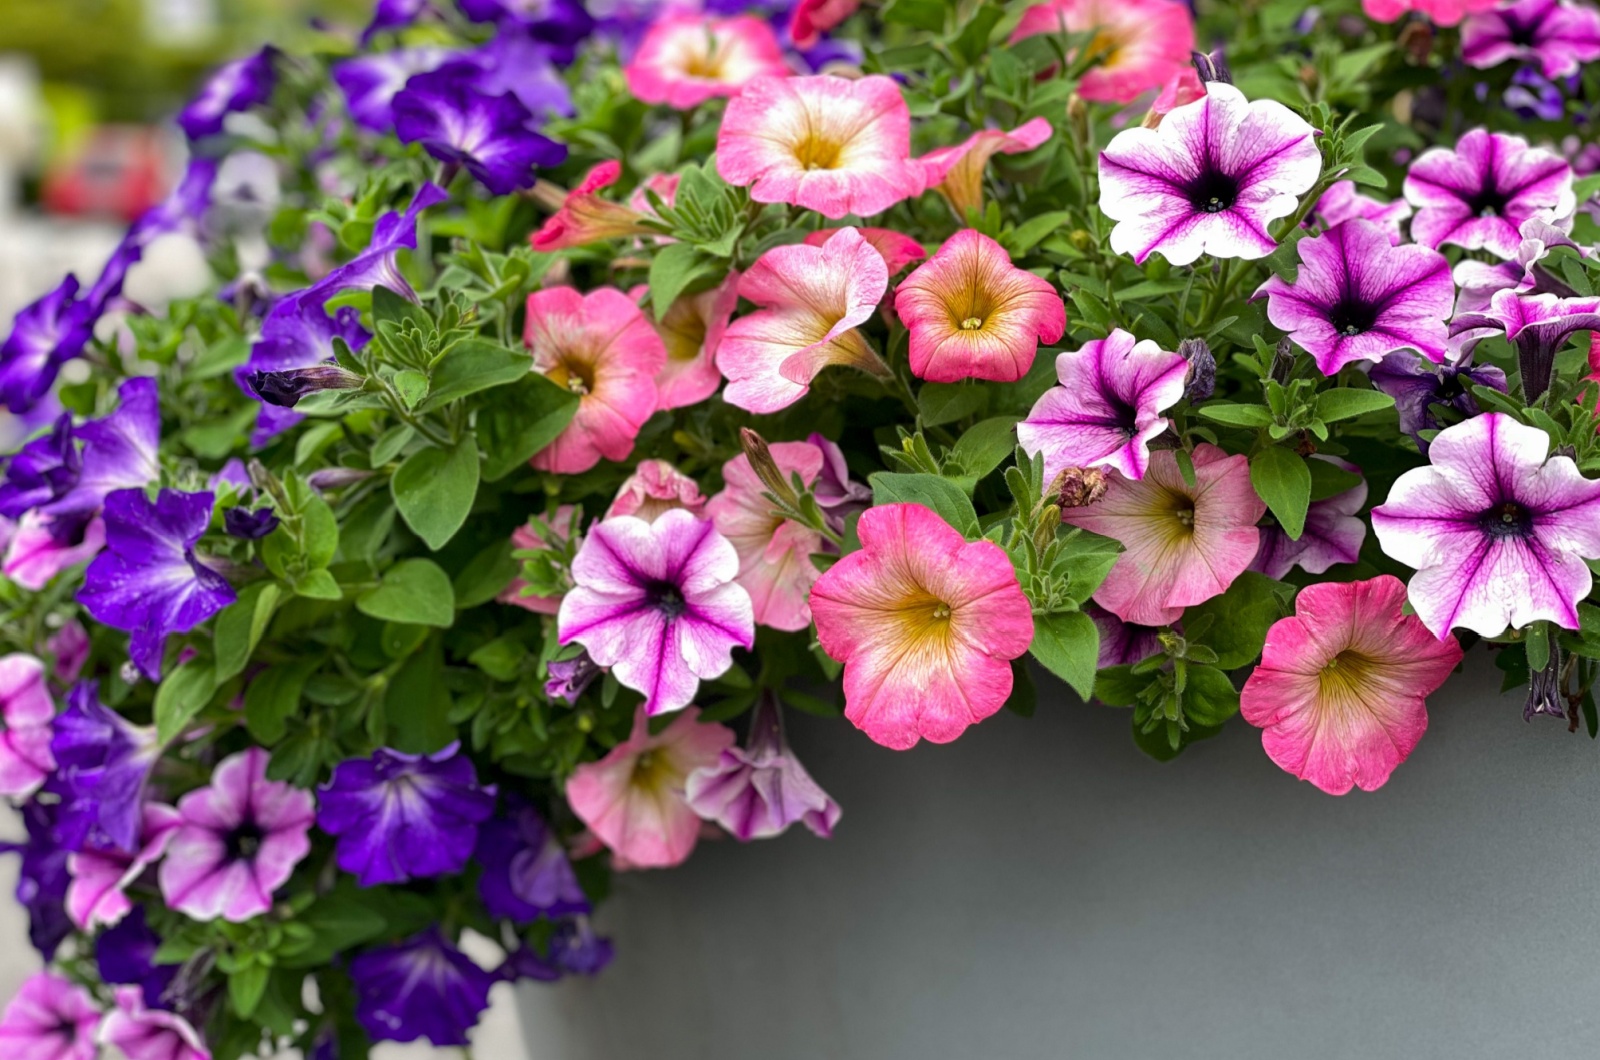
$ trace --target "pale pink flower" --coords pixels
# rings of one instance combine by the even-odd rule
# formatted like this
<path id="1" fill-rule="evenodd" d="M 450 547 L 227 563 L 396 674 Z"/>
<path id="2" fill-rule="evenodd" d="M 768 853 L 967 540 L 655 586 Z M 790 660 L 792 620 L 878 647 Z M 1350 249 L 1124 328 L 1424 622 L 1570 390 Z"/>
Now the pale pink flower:
<path id="1" fill-rule="evenodd" d="M 66 911 L 79 930 L 91 932 L 98 926 L 110 927 L 120 922 L 133 908 L 124 891 L 164 855 L 172 838 L 182 823 L 182 818 L 175 807 L 149 801 L 142 806 L 142 827 L 137 851 L 130 853 L 110 847 L 86 846 L 68 857 L 68 871 L 73 879 L 66 892 Z"/>
<path id="2" fill-rule="evenodd" d="M 892 278 L 907 266 L 926 257 L 926 252 L 921 243 L 909 236 L 890 229 L 870 227 L 859 227 L 856 231 L 883 257 L 888 273 Z M 821 247 L 843 228 L 824 228 L 807 234 L 803 241 L 806 246 Z"/>
<path id="3" fill-rule="evenodd" d="M 723 378 L 715 363 L 715 354 L 738 303 L 740 274 L 734 270 L 716 287 L 695 294 L 681 296 L 653 323 L 666 351 L 666 362 L 656 377 L 658 411 L 699 404 L 716 392 Z M 642 298 L 649 288 L 643 284 L 632 292 L 636 298 Z"/>
<path id="4" fill-rule="evenodd" d="M 798 0 L 791 12 L 788 30 L 789 36 L 795 47 L 801 49 L 812 49 L 820 42 L 823 34 L 833 29 L 850 17 L 859 8 L 860 0 Z"/>
<path id="5" fill-rule="evenodd" d="M 555 512 L 544 520 L 550 533 L 547 538 L 543 527 L 537 527 L 532 523 L 524 524 L 513 531 L 511 539 L 514 550 L 542 550 L 562 547 L 568 539 L 568 533 L 575 529 L 574 514 L 579 511 L 572 505 L 560 505 Z M 524 593 L 528 584 L 520 575 L 496 597 L 498 602 L 512 604 L 536 613 L 553 615 L 558 612 L 561 596 L 541 596 Z"/>
<path id="6" fill-rule="evenodd" d="M 0 658 L 0 752 L 0 795 L 21 799 L 32 795 L 56 768 L 56 762 L 51 750 L 52 724 L 56 712 L 54 703 L 46 684 L 44 663 L 32 655 L 13 653 Z"/>
<path id="7" fill-rule="evenodd" d="M 1379 22 L 1394 22 L 1409 12 L 1415 12 L 1425 16 L 1441 26 L 1454 26 L 1468 15 L 1495 9 L 1499 0 L 1363 0 L 1363 9 L 1368 16 Z"/>
<path id="8" fill-rule="evenodd" d="M 707 499 L 701 495 L 697 483 L 665 460 L 649 459 L 640 462 L 635 471 L 621 486 L 613 502 L 605 514 L 605 518 L 630 514 L 651 523 L 664 512 L 675 509 L 686 510 L 699 517 L 707 506 Z"/>
<path id="9" fill-rule="evenodd" d="M 39 972 L 25 980 L 0 1017 L 0 1054 L 8 1060 L 95 1060 L 97 1055 L 96 1032 L 101 1020 L 101 1013 L 88 992 L 63 977 L 50 972 Z"/>
<path id="10" fill-rule="evenodd" d="M 713 497 L 706 511 L 739 556 L 739 571 L 736 581 L 751 594 L 756 624 L 788 631 L 804 630 L 811 622 L 808 594 L 819 573 L 809 556 L 823 550 L 822 534 L 774 514 L 771 502 L 762 496 L 766 489 L 743 453 L 723 465 L 724 490 Z M 774 462 L 787 481 L 796 472 L 809 488 L 823 469 L 824 451 L 809 442 L 777 442 L 769 446 Z"/>
<path id="11" fill-rule="evenodd" d="M 1168 0 L 1053 0 L 1027 8 L 1011 38 L 1012 43 L 1039 34 L 1090 35 L 1086 50 L 1095 61 L 1078 85 L 1078 94 L 1090 101 L 1128 103 L 1148 90 L 1162 87 L 1189 62 L 1194 46 L 1193 19 L 1186 5 Z"/>
<path id="12" fill-rule="evenodd" d="M 750 14 L 726 18 L 709 18 L 696 13 L 675 12 L 656 19 L 623 71 L 632 94 L 643 102 L 687 110 L 712 98 L 732 96 L 751 80 L 764 76 L 786 77 L 789 73 L 781 46 L 767 22 Z"/>
<path id="13" fill-rule="evenodd" d="M 211 1060 L 211 1054 L 194 1028 L 179 1015 L 164 1010 L 146 1008 L 141 987 L 125 986 L 115 990 L 116 1008 L 106 1015 L 100 1034 L 101 1041 L 116 1048 L 129 1060 Z"/>
<path id="14" fill-rule="evenodd" d="M 974 133 L 960 144 L 935 150 L 917 159 L 925 168 L 927 186 L 947 199 L 959 219 L 966 221 L 968 210 L 981 211 L 983 206 L 983 178 L 988 161 L 997 153 L 1016 154 L 1033 150 L 1047 141 L 1053 132 L 1050 122 L 1039 116 L 1012 130 L 984 129 Z"/>

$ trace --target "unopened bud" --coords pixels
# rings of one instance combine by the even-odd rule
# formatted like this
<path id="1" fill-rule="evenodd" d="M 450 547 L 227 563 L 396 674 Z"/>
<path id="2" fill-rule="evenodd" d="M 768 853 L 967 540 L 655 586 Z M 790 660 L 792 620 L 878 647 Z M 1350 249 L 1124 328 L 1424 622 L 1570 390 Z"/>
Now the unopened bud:
<path id="1" fill-rule="evenodd" d="M 374 472 L 357 468 L 341 467 L 329 467 L 312 472 L 306 479 L 307 484 L 319 493 L 331 489 L 336 489 L 362 481 L 373 476 Z"/>
<path id="2" fill-rule="evenodd" d="M 798 498 L 776 463 L 765 440 L 756 432 L 748 428 L 741 428 L 740 435 L 741 446 L 753 470 L 767 490 L 782 501 L 791 505 L 798 503 Z"/>
<path id="3" fill-rule="evenodd" d="M 1063 510 L 1084 507 L 1094 504 L 1103 497 L 1108 487 L 1108 475 L 1102 467 L 1070 467 L 1062 470 L 1051 483 L 1051 492 L 1057 505 Z"/>
<path id="4" fill-rule="evenodd" d="M 249 373 L 248 385 L 264 403 L 292 409 L 307 394 L 328 389 L 359 389 L 366 384 L 363 377 L 334 363 L 326 363 L 307 368 L 284 371 L 260 371 Z"/>
<path id="5" fill-rule="evenodd" d="M 1217 82 L 1233 84 L 1231 72 L 1223 48 L 1219 46 L 1210 53 L 1204 53 L 1196 51 L 1191 52 L 1192 62 L 1202 82 L 1208 83 Z"/>
<path id="6" fill-rule="evenodd" d="M 1088 111 L 1086 102 L 1079 94 L 1073 93 L 1069 98 L 1066 111 L 1070 130 L 1077 143 L 1088 143 Z"/>
<path id="7" fill-rule="evenodd" d="M 1567 712 L 1562 685 L 1562 662 L 1559 648 L 1552 637 L 1549 647 L 1549 656 L 1545 668 L 1531 673 L 1529 693 L 1524 708 L 1524 720 L 1530 722 L 1535 715 L 1565 717 Z"/>
<path id="8" fill-rule="evenodd" d="M 1286 336 L 1278 342 L 1275 348 L 1274 356 L 1270 370 L 1270 377 L 1281 385 L 1287 385 L 1292 375 L 1294 365 L 1293 342 Z"/>
<path id="9" fill-rule="evenodd" d="M 1209 399 L 1215 392 L 1216 364 L 1214 356 L 1207 343 L 1203 339 L 1192 338 L 1181 341 L 1177 351 L 1189 364 L 1185 387 L 1185 398 L 1193 403 Z"/>

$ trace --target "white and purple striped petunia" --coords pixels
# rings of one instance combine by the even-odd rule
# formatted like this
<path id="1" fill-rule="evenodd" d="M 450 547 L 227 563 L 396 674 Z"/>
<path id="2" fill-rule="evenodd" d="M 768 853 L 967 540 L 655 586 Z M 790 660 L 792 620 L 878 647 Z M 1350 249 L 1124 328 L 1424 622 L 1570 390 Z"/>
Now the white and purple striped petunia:
<path id="1" fill-rule="evenodd" d="M 1461 56 L 1468 65 L 1485 69 L 1512 60 L 1527 64 L 1537 63 L 1544 78 L 1554 79 L 1576 74 L 1583 63 L 1600 58 L 1600 12 L 1589 6 L 1562 0 L 1510 0 L 1494 10 L 1473 15 L 1463 23 L 1461 33 Z"/>
<path id="2" fill-rule="evenodd" d="M 1568 225 L 1576 204 L 1571 166 L 1555 152 L 1530 147 L 1522 137 L 1477 128 L 1462 135 L 1454 150 L 1438 146 L 1423 153 L 1411 166 L 1403 184 L 1404 197 L 1418 210 L 1410 223 L 1413 240 L 1432 249 L 1448 243 L 1471 250 L 1485 249 L 1504 259 L 1515 257 L 1522 242 L 1521 225 L 1533 217 L 1550 224 Z"/>
<path id="3" fill-rule="evenodd" d="M 1524 400 L 1531 404 L 1548 390 L 1557 353 L 1575 333 L 1600 329 L 1600 297 L 1561 297 L 1553 293 L 1525 294 L 1510 289 L 1494 292 L 1487 308 L 1479 312 L 1457 314 L 1450 324 L 1452 353 L 1459 358 L 1470 355 L 1478 342 L 1501 332 L 1516 347 Z"/>

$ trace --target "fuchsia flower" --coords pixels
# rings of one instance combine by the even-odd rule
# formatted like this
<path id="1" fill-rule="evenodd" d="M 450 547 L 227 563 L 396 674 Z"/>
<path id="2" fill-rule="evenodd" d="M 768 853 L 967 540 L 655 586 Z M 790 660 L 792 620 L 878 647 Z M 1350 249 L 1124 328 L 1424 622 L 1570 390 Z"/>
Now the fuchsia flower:
<path id="1" fill-rule="evenodd" d="M 1549 435 L 1493 411 L 1440 431 L 1427 451 L 1432 466 L 1406 471 L 1392 486 L 1386 503 L 1372 510 L 1372 524 L 1384 553 L 1418 571 L 1409 584 L 1409 599 L 1417 615 L 1438 638 L 1445 639 L 1456 626 L 1490 637 L 1544 619 L 1569 629 L 1578 629 L 1577 603 L 1589 594 L 1593 580 L 1584 559 L 1600 557 L 1600 481 L 1585 479 L 1568 456 L 1548 456 Z"/>
<path id="2" fill-rule="evenodd" d="M 829 656 L 843 663 L 847 718 L 877 743 L 900 751 L 923 739 L 944 744 L 1000 709 L 1013 689 L 1010 661 L 1026 653 L 1033 637 L 1032 608 L 1004 551 L 988 540 L 969 542 L 934 512 L 918 504 L 892 504 L 869 508 L 856 526 L 863 548 L 840 559 L 811 588 L 811 606 L 820 645 Z"/>
<path id="3" fill-rule="evenodd" d="M 560 474 L 576 474 L 594 467 L 601 459 L 624 460 L 632 450 L 634 439 L 656 408 L 657 395 L 654 378 L 666 362 L 666 351 L 659 336 L 635 303 L 617 288 L 603 287 L 583 295 L 568 286 L 538 290 L 529 295 L 524 340 L 533 353 L 534 366 L 548 378 L 580 395 L 578 412 L 561 434 L 530 461 L 535 468 Z"/>
<path id="4" fill-rule="evenodd" d="M 1366 524 L 1357 516 L 1367 499 L 1368 485 L 1363 479 L 1354 486 L 1335 495 L 1314 501 L 1309 505 L 1302 533 L 1298 540 L 1291 540 L 1283 529 L 1276 524 L 1262 528 L 1259 550 L 1249 569 L 1261 572 L 1272 578 L 1281 580 L 1296 566 L 1311 574 L 1321 574 L 1336 564 L 1357 562 L 1366 534 Z M 1359 475 L 1357 466 L 1341 459 L 1319 454 L 1312 458 L 1331 463 L 1346 471 Z"/>
<path id="5" fill-rule="evenodd" d="M 739 556 L 739 570 L 736 580 L 751 596 L 755 623 L 787 631 L 803 630 L 811 623 L 808 595 L 819 574 L 809 556 L 824 550 L 822 534 L 777 516 L 763 494 L 766 489 L 743 453 L 723 465 L 724 490 L 712 498 L 706 512 Z M 769 445 L 774 462 L 786 480 L 795 472 L 809 488 L 823 470 L 824 452 L 809 442 L 780 442 Z"/>
<path id="6" fill-rule="evenodd" d="M 1296 211 L 1299 198 L 1316 183 L 1322 166 L 1312 127 L 1282 104 L 1271 100 L 1248 101 L 1233 85 L 1212 81 L 1205 98 L 1170 111 L 1156 129 L 1130 128 L 1118 134 L 1100 155 L 1101 209 L 1117 223 L 1109 238 L 1113 252 L 1131 254 L 1140 264 L 1158 250 L 1174 265 L 1188 265 L 1205 252 L 1215 257 L 1262 258 L 1277 248 L 1267 225 Z"/>
<path id="7" fill-rule="evenodd" d="M 712 98 L 732 96 L 753 79 L 765 76 L 786 77 L 789 73 L 781 47 L 769 24 L 753 15 L 741 15 L 729 18 L 708 18 L 696 13 L 680 12 L 663 14 L 651 26 L 624 72 L 630 91 L 643 102 L 688 110 Z"/>
<path id="8" fill-rule="evenodd" d="M 1437 364 L 1446 358 L 1447 326 L 1455 291 L 1449 261 L 1435 249 L 1413 245 L 1396 246 L 1381 227 L 1363 219 L 1350 219 L 1322 235 L 1301 240 L 1297 247 L 1301 265 L 1292 284 L 1273 274 L 1255 293 L 1268 298 L 1268 318 L 1311 355 L 1322 374 L 1333 377 L 1344 365 L 1362 361 L 1376 363 L 1395 350 L 1413 348 Z"/>
<path id="9" fill-rule="evenodd" d="M 133 908 L 124 891 L 163 856 L 182 822 L 179 810 L 163 804 L 148 802 L 141 807 L 142 828 L 137 849 L 130 853 L 110 847 L 87 846 L 69 857 L 68 868 L 73 880 L 66 893 L 66 909 L 74 924 L 82 931 L 91 932 L 98 926 L 116 926 Z"/>
<path id="10" fill-rule="evenodd" d="M 1411 205 L 1402 199 L 1385 204 L 1358 192 L 1354 181 L 1343 180 L 1334 183 L 1322 195 L 1313 209 L 1311 218 L 1326 232 L 1346 221 L 1359 218 L 1377 224 L 1385 230 L 1392 244 L 1398 245 L 1404 241 L 1403 222 L 1412 215 Z"/>
<path id="11" fill-rule="evenodd" d="M 1161 87 L 1188 64 L 1194 45 L 1193 19 L 1186 5 L 1168 0 L 1051 0 L 1028 8 L 1011 37 L 1012 43 L 1039 34 L 1090 35 L 1087 49 L 1096 64 L 1085 73 L 1078 87 L 1078 94 L 1089 101 L 1127 103 L 1149 90 Z"/>
<path id="12" fill-rule="evenodd" d="M 550 540 L 531 524 L 524 524 L 513 531 L 511 539 L 514 550 L 538 550 L 563 547 L 569 530 L 575 531 L 574 515 L 580 511 L 571 505 L 561 505 L 545 521 L 550 532 Z M 523 593 L 528 583 L 519 576 L 496 598 L 498 602 L 512 604 L 536 613 L 553 615 L 558 612 L 561 596 L 540 596 Z"/>
<path id="13" fill-rule="evenodd" d="M 560 644 L 582 643 L 596 664 L 610 668 L 620 683 L 645 694 L 645 708 L 650 715 L 681 709 L 692 700 L 700 680 L 718 677 L 732 666 L 731 648 L 754 646 L 754 625 L 750 594 L 734 582 L 740 563 L 732 545 L 709 523 L 684 510 L 670 510 L 650 522 L 628 515 L 607 519 L 590 529 L 571 567 L 576 587 L 563 598 L 558 617 Z"/>
<path id="14" fill-rule="evenodd" d="M 1126 622 L 1151 626 L 1168 625 L 1180 619 L 1184 608 L 1218 596 L 1250 565 L 1258 550 L 1260 537 L 1256 524 L 1267 509 L 1251 485 L 1247 457 L 1229 454 L 1203 442 L 1192 453 L 1196 486 L 1187 486 L 1172 450 L 1156 451 L 1141 481 L 1113 475 L 1103 499 L 1087 507 L 1063 510 L 1063 521 L 1119 541 L 1125 548 L 1093 599 Z"/>
<path id="15" fill-rule="evenodd" d="M 937 191 L 947 199 L 959 219 L 966 220 L 968 209 L 981 211 L 983 206 L 982 181 L 988 161 L 997 153 L 1018 154 L 1038 148 L 1052 136 L 1053 128 L 1047 119 L 1038 116 L 1013 130 L 981 129 L 960 144 L 932 151 L 918 159 L 926 171 L 928 188 Z"/>
<path id="16" fill-rule="evenodd" d="M 714 394 L 724 378 L 715 363 L 715 355 L 738 303 L 740 274 L 731 271 L 721 284 L 704 292 L 679 297 L 654 324 L 666 351 L 665 364 L 656 377 L 658 410 L 694 406 Z"/>
<path id="17" fill-rule="evenodd" d="M 925 190 L 924 168 L 910 157 L 910 113 L 898 85 L 890 78 L 875 74 L 854 80 L 828 75 L 804 77 L 761 77 L 750 82 L 728 105 L 719 130 L 716 154 L 718 171 L 729 184 L 749 187 L 753 201 L 786 203 L 811 209 L 831 218 L 874 215 Z"/>
<path id="18" fill-rule="evenodd" d="M 791 11 L 788 34 L 795 47 L 801 49 L 811 49 L 821 42 L 822 36 L 849 18 L 859 8 L 860 0 L 798 0 Z"/>
<path id="19" fill-rule="evenodd" d="M 1019 380 L 1030 370 L 1039 344 L 1059 341 L 1066 328 L 1064 303 L 1051 282 L 1011 264 L 1011 258 L 998 242 L 970 228 L 954 234 L 931 259 L 917 268 L 896 288 L 895 311 L 909 330 L 909 361 L 914 376 L 934 382 L 954 382 L 970 378 L 1007 382 Z"/>
<path id="20" fill-rule="evenodd" d="M 1501 332 L 1516 348 L 1524 400 L 1531 404 L 1548 389 L 1557 354 L 1573 335 L 1582 331 L 1600 330 L 1600 297 L 1559 297 L 1554 294 L 1522 294 L 1510 288 L 1493 293 L 1487 308 L 1478 312 L 1458 312 L 1451 324 L 1451 344 L 1459 357 L 1470 357 L 1479 341 Z"/>
<path id="21" fill-rule="evenodd" d="M 677 509 L 688 510 L 692 515 L 701 516 L 708 500 L 701 495 L 697 483 L 665 460 L 649 459 L 640 462 L 631 476 L 624 481 L 604 518 L 629 515 L 651 522 L 666 511 Z"/>
<path id="22" fill-rule="evenodd" d="M 684 861 L 692 851 L 701 832 L 701 820 L 685 800 L 686 779 L 698 769 L 715 765 L 722 751 L 734 743 L 734 733 L 722 724 L 697 722 L 698 709 L 690 707 L 655 737 L 650 734 L 648 712 L 641 706 L 635 717 L 631 735 L 598 761 L 578 766 L 566 784 L 565 795 L 575 815 L 611 850 L 632 866 L 643 868 L 671 867 Z"/>
<path id="23" fill-rule="evenodd" d="M 1576 74 L 1584 63 L 1600 58 L 1600 12 L 1593 7 L 1564 0 L 1511 0 L 1493 9 L 1474 14 L 1466 20 L 1461 29 L 1461 58 L 1469 65 L 1485 69 L 1513 59 L 1526 64 L 1538 63 L 1544 77 L 1552 80 Z"/>
<path id="24" fill-rule="evenodd" d="M 557 212 L 545 221 L 541 228 L 530 237 L 531 246 L 539 252 L 549 252 L 606 240 L 656 234 L 656 230 L 644 223 L 655 219 L 647 204 L 623 205 L 601 197 L 599 191 L 617 182 L 621 174 L 621 162 L 609 160 L 594 166 L 580 183 L 565 195 Z"/>
<path id="25" fill-rule="evenodd" d="M 1452 276 L 1459 290 L 1456 306 L 1457 315 L 1488 310 L 1494 294 L 1501 290 L 1512 290 L 1519 294 L 1543 293 L 1572 294 L 1564 281 L 1552 275 L 1542 264 L 1552 249 L 1563 246 L 1572 248 L 1586 258 L 1587 252 L 1573 241 L 1567 231 L 1536 218 L 1530 218 L 1519 226 L 1520 243 L 1514 256 L 1506 261 L 1491 263 L 1469 259 L 1458 262 Z M 1459 330 L 1452 327 L 1453 336 Z"/>
<path id="26" fill-rule="evenodd" d="M 723 748 L 715 764 L 699 768 L 689 775 L 685 788 L 688 805 L 704 820 L 714 821 L 743 842 L 777 836 L 798 820 L 819 837 L 830 838 L 842 812 L 840 806 L 821 789 L 793 754 L 784 736 L 781 709 L 775 695 L 765 692 L 753 711 L 745 747 Z"/>
<path id="27" fill-rule="evenodd" d="M 926 258 L 926 252 L 922 245 L 911 237 L 889 229 L 869 227 L 854 229 L 883 257 L 888 273 L 892 277 L 909 265 Z M 807 234 L 802 242 L 807 246 L 822 247 L 836 234 L 846 229 L 840 228 L 824 228 Z"/>
<path id="28" fill-rule="evenodd" d="M 1493 9 L 1500 0 L 1363 0 L 1363 9 L 1369 17 L 1384 23 L 1394 22 L 1409 12 L 1415 12 L 1425 16 L 1442 26 L 1453 26 L 1459 23 L 1465 16 Z"/>
<path id="29" fill-rule="evenodd" d="M 98 1054 L 96 1033 L 101 1021 L 101 1013 L 89 993 L 65 978 L 50 972 L 39 972 L 27 979 L 6 1006 L 0 1021 L 0 1051 L 10 1060 L 95 1060 Z"/>
<path id="30" fill-rule="evenodd" d="M 186 794 L 177 804 L 183 822 L 171 840 L 159 873 L 160 889 L 167 906 L 203 922 L 219 918 L 242 923 L 271 909 L 273 892 L 284 884 L 310 849 L 308 833 L 315 817 L 312 794 L 265 778 L 269 754 L 258 746 L 228 757 L 215 768 L 210 786 Z"/>
<path id="31" fill-rule="evenodd" d="M 1105 340 L 1092 340 L 1078 350 L 1059 353 L 1055 364 L 1060 385 L 1046 390 L 1017 428 L 1020 445 L 1031 455 L 1043 454 L 1047 482 L 1068 467 L 1107 466 L 1132 479 L 1142 479 L 1150 462 L 1149 442 L 1167 429 L 1170 421 L 1158 414 L 1183 398 L 1189 364 L 1182 355 L 1161 350 L 1152 339 L 1136 342 L 1132 334 L 1117 328 Z"/>
<path id="32" fill-rule="evenodd" d="M 28 654 L 14 653 L 0 658 L 0 718 L 4 724 L 0 731 L 0 796 L 22 799 L 32 795 L 57 767 L 51 749 L 55 705 L 45 682 L 45 664 L 40 660 Z"/>
<path id="33" fill-rule="evenodd" d="M 872 315 L 888 286 L 888 271 L 883 257 L 853 228 L 843 228 L 819 248 L 802 244 L 776 247 L 764 253 L 739 280 L 738 294 L 763 308 L 738 319 L 728 327 L 716 352 L 716 365 L 728 380 L 724 400 L 753 413 L 773 413 L 803 398 L 816 375 L 830 365 L 848 365 L 883 377 L 889 370 L 856 329 Z"/>
<path id="34" fill-rule="evenodd" d="M 1406 199 L 1418 210 L 1410 225 L 1413 240 L 1432 249 L 1448 243 L 1471 250 L 1485 249 L 1505 259 L 1516 255 L 1522 240 L 1519 227 L 1532 217 L 1555 225 L 1570 217 L 1576 205 L 1571 167 L 1562 157 L 1550 151 L 1530 147 L 1522 137 L 1477 128 L 1462 136 L 1454 149 L 1432 147 L 1413 162 L 1402 186 Z"/>
<path id="35" fill-rule="evenodd" d="M 181 1016 L 165 1010 L 147 1008 L 140 987 L 126 986 L 116 989 L 116 1008 L 106 1015 L 100 1034 L 101 1040 L 119 1050 L 129 1060 L 211 1060 L 211 1054 L 194 1028 Z"/>
<path id="36" fill-rule="evenodd" d="M 1294 616 L 1277 621 L 1269 630 L 1262 659 L 1241 691 L 1241 713 L 1252 724 L 1263 729 L 1263 746 L 1274 764 L 1330 794 L 1344 795 L 1354 786 L 1370 792 L 1382 786 L 1416 746 L 1427 726 L 1425 698 L 1444 683 L 1463 655 L 1454 637 L 1434 638 L 1419 618 L 1403 613 L 1406 591 L 1399 579 L 1386 575 L 1366 581 L 1317 583 L 1300 591 Z"/>

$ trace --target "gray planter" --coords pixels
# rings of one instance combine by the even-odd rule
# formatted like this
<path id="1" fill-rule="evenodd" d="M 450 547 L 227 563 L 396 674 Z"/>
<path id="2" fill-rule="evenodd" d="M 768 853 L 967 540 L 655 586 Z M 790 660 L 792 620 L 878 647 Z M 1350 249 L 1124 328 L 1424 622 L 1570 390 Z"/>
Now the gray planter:
<path id="1" fill-rule="evenodd" d="M 1168 766 L 1151 762 L 1129 744 L 1125 712 L 1077 703 L 1069 691 L 1045 684 L 1035 719 L 999 714 L 948 746 L 897 753 L 877 747 L 847 724 L 791 715 L 791 739 L 814 775 L 845 807 L 837 838 L 826 843 L 797 828 L 775 842 L 707 842 L 674 871 L 623 874 L 599 924 L 617 938 L 616 964 L 596 980 L 526 988 L 521 1007 L 531 1060 L 988 1060 L 1200 1058 L 1235 1060 L 1593 1058 L 1600 1030 L 1600 747 L 1552 720 L 1521 721 L 1521 697 L 1495 695 L 1499 673 L 1477 652 L 1433 700 L 1429 733 L 1381 792 L 1333 799 L 1277 770 L 1261 752 L 1258 733 L 1241 720 Z"/>

